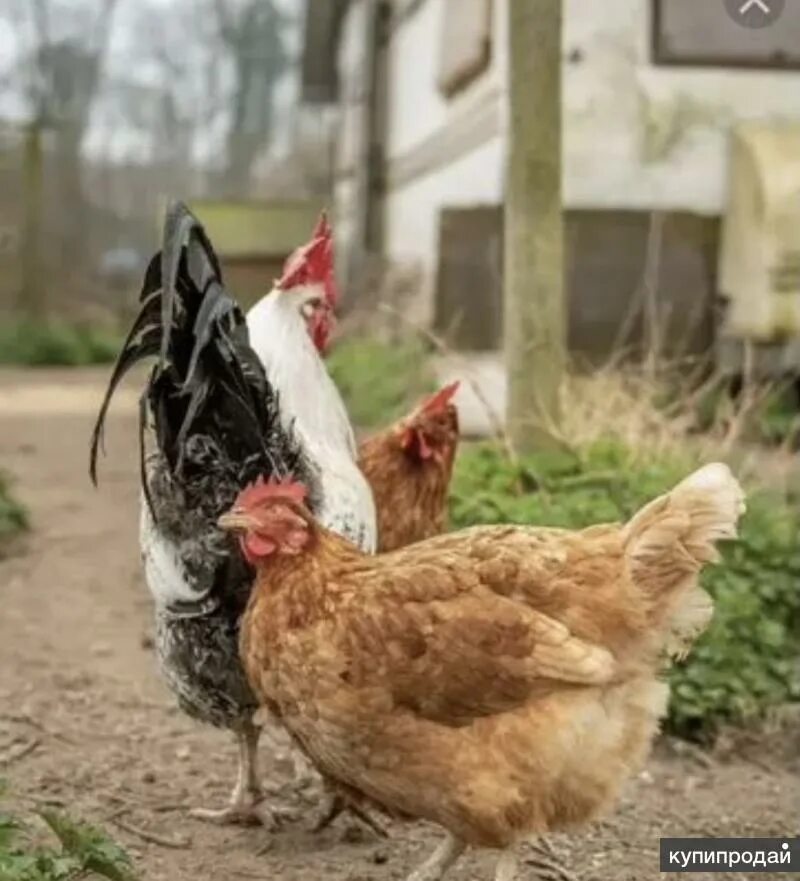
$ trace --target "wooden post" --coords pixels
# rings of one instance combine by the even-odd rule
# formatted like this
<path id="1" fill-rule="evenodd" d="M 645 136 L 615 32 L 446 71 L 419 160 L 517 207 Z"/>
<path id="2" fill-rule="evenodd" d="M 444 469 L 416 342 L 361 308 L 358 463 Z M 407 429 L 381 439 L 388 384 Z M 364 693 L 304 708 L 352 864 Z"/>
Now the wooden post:
<path id="1" fill-rule="evenodd" d="M 558 444 L 556 436 L 560 420 L 559 392 L 565 365 L 565 317 L 563 223 L 561 193 L 561 42 L 562 0 L 507 0 L 509 21 L 509 147 L 505 200 L 505 261 L 504 284 L 505 349 L 508 384 L 507 428 L 510 440 L 516 452 Z"/>

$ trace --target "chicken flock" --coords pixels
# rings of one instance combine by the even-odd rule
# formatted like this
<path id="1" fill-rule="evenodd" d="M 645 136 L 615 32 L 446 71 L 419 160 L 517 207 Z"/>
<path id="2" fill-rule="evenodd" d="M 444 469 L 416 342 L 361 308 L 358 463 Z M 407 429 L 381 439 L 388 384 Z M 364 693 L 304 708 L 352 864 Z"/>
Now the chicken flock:
<path id="1" fill-rule="evenodd" d="M 745 503 L 742 491 L 726 465 L 709 464 L 637 513 L 629 522 L 573 531 L 506 525 L 445 532 L 448 488 L 459 438 L 454 385 L 442 388 L 395 425 L 357 445 L 344 403 L 324 364 L 338 298 L 331 227 L 323 215 L 309 242 L 292 253 L 276 285 L 245 315 L 226 286 L 211 241 L 187 207 L 177 202 L 167 212 L 162 247 L 146 269 L 140 308 L 114 369 L 93 433 L 89 468 L 95 481 L 105 419 L 114 390 L 131 367 L 152 358 L 140 406 L 141 544 L 144 573 L 155 607 L 157 656 L 166 682 L 187 715 L 232 732 L 239 743 L 239 769 L 228 805 L 192 811 L 200 820 L 276 823 L 280 815 L 263 790 L 256 761 L 261 725 L 281 728 L 321 776 L 329 793 L 328 818 L 342 805 L 368 817 L 374 808 L 392 817 L 425 819 L 444 827 L 446 838 L 408 881 L 438 881 L 467 846 L 499 849 L 497 881 L 516 878 L 513 844 L 589 822 L 613 806 L 622 784 L 641 767 L 666 709 L 668 690 L 662 676 L 671 658 L 683 656 L 710 621 L 713 603 L 697 582 L 702 567 L 716 559 L 716 542 L 733 537 Z"/>

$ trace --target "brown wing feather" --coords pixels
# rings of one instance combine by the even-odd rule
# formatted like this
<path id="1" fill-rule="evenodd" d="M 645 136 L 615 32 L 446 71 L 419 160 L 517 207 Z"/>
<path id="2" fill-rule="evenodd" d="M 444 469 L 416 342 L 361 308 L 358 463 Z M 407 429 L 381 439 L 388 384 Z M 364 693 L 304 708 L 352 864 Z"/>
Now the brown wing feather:
<path id="1" fill-rule="evenodd" d="M 544 580 L 547 567 L 500 558 L 491 573 L 470 557 L 437 555 L 435 566 L 417 558 L 413 565 L 403 565 L 398 553 L 391 565 L 351 575 L 347 601 L 336 613 L 336 642 L 341 675 L 354 689 L 383 690 L 394 705 L 408 708 L 420 716 L 448 724 L 462 725 L 474 718 L 514 709 L 530 698 L 569 685 L 597 685 L 609 682 L 617 667 L 612 653 L 577 636 L 563 623 L 535 609 L 514 586 L 527 578 L 519 572 L 526 567 L 536 580 Z M 498 584 L 497 577 L 518 570 L 510 584 Z M 369 579 L 369 589 L 358 582 Z M 559 559 L 551 555 L 551 565 Z"/>

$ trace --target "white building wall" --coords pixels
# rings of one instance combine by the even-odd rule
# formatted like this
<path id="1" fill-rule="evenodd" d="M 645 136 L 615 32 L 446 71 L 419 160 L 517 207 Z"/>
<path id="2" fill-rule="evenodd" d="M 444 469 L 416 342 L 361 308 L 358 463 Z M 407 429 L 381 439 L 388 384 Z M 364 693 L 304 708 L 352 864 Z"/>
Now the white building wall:
<path id="1" fill-rule="evenodd" d="M 426 287 L 422 298 L 423 304 L 431 301 L 427 295 L 434 280 L 437 261 L 440 208 L 499 203 L 503 196 L 505 100 L 503 94 L 505 87 L 506 49 L 504 3 L 496 3 L 492 20 L 492 45 L 489 65 L 485 71 L 450 99 L 440 93 L 437 83 L 445 4 L 440 0 L 426 0 L 415 15 L 399 25 L 393 36 L 388 58 L 389 72 L 386 160 L 389 168 L 390 188 L 385 202 L 384 223 L 384 241 L 387 255 L 399 261 L 418 263 L 424 267 Z M 393 171 L 409 160 L 426 142 L 436 152 L 440 149 L 431 144 L 443 135 L 461 129 L 451 140 L 454 144 L 451 158 L 397 185 L 392 182 Z M 483 134 L 475 138 L 464 137 L 463 126 L 471 117 L 482 118 Z"/>
<path id="2" fill-rule="evenodd" d="M 440 0 L 425 0 L 415 14 L 399 24 L 392 38 L 389 56 L 388 122 L 387 129 L 389 159 L 398 157 L 438 131 L 477 100 L 481 94 L 504 87 L 506 63 L 506 41 L 504 37 L 504 2 L 495 1 L 492 22 L 492 44 L 489 65 L 483 73 L 450 99 L 440 93 L 436 86 L 443 35 L 445 3 Z"/>
<path id="3" fill-rule="evenodd" d="M 728 132 L 734 121 L 757 118 L 800 118 L 800 73 L 712 68 L 657 67 L 650 62 L 650 0 L 564 0 L 564 191 L 567 208 L 683 210 L 707 214 L 721 213 L 726 201 Z M 389 183 L 385 207 L 385 250 L 391 259 L 421 263 L 430 289 L 435 276 L 440 208 L 500 203 L 503 194 L 506 99 L 506 0 L 495 0 L 492 53 L 489 69 L 449 101 L 437 91 L 437 78 L 444 4 L 441 0 L 425 0 L 414 15 L 399 25 L 392 38 L 389 62 L 387 163 Z M 410 173 L 407 165 L 427 147 L 440 154 L 445 147 L 451 154 Z M 483 136 L 463 138 L 463 128 L 471 114 L 482 119 Z"/>
<path id="4" fill-rule="evenodd" d="M 564 83 L 565 167 L 564 172 L 565 200 L 569 207 L 594 208 L 671 209 L 718 215 L 726 203 L 728 132 L 733 122 L 747 119 L 800 118 L 800 72 L 654 66 L 650 60 L 650 0 L 604 0 L 593 4 L 582 0 L 565 0 L 564 46 L 567 59 L 577 50 L 584 60 L 574 63 L 566 62 Z"/>
<path id="5" fill-rule="evenodd" d="M 385 215 L 385 246 L 387 255 L 400 262 L 421 266 L 423 270 L 421 291 L 415 314 L 417 320 L 425 324 L 432 318 L 433 306 L 432 294 L 438 260 L 439 224 L 440 210 L 444 207 L 495 205 L 502 201 L 504 140 L 498 136 L 479 148 L 469 152 L 435 174 L 425 176 L 394 192 L 388 200 Z"/>
<path id="6" fill-rule="evenodd" d="M 335 235 L 337 254 L 352 255 L 357 249 L 357 243 L 363 240 L 365 185 L 366 95 L 363 83 L 369 74 L 369 53 L 365 38 L 368 30 L 368 6 L 366 0 L 352 0 L 343 25 L 339 46 L 338 66 L 340 85 L 339 115 L 335 162 L 336 174 L 333 194 L 336 213 Z M 348 268 L 337 261 L 340 277 L 345 279 Z"/>

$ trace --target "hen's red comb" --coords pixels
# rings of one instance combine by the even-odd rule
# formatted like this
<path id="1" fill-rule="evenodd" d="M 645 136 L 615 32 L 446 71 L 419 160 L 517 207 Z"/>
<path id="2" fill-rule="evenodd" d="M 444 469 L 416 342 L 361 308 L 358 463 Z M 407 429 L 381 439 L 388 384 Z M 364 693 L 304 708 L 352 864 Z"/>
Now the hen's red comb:
<path id="1" fill-rule="evenodd" d="M 240 492 L 235 503 L 235 507 L 249 510 L 258 507 L 266 500 L 279 499 L 290 501 L 297 504 L 304 504 L 307 494 L 307 489 L 302 483 L 296 482 L 290 477 L 283 479 L 271 478 L 267 480 L 260 476 L 255 481 Z"/>
<path id="2" fill-rule="evenodd" d="M 334 274 L 333 231 L 325 212 L 322 212 L 309 242 L 295 250 L 289 257 L 284 265 L 283 274 L 276 284 L 277 289 L 286 290 L 303 285 L 323 284 L 326 298 L 330 307 L 335 307 L 338 297 Z"/>
<path id="3" fill-rule="evenodd" d="M 447 405 L 451 402 L 457 391 L 460 385 L 460 381 L 457 381 L 445 386 L 424 401 L 420 408 L 420 412 L 430 415 L 435 415 L 443 411 Z"/>

